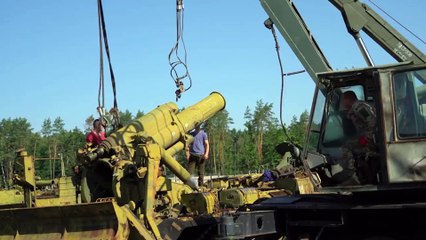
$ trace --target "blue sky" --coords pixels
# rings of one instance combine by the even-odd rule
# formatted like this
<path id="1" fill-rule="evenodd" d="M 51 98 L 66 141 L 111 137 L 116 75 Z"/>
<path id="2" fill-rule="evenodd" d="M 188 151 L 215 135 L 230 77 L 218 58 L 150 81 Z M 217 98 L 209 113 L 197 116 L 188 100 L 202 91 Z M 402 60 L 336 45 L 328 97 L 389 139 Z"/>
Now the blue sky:
<path id="1" fill-rule="evenodd" d="M 65 121 L 67 130 L 76 127 L 82 129 L 85 118 L 92 114 L 96 115 L 99 68 L 97 9 L 96 0 L 57 0 L 53 1 L 1 0 L 0 5 L 0 81 L 2 90 L 0 96 L 0 119 L 11 117 L 26 117 L 37 132 L 44 119 L 60 117 Z M 193 79 L 193 88 L 184 94 L 177 104 L 181 107 L 188 106 L 203 98 L 213 91 L 220 91 L 227 100 L 227 108 L 235 123 L 230 127 L 243 128 L 243 115 L 247 106 L 253 109 L 258 99 L 274 104 L 274 111 L 278 118 L 280 84 L 279 69 L 271 33 L 262 25 L 267 16 L 257 0 L 233 0 L 205 1 L 185 0 L 185 40 L 188 51 L 189 69 Z M 104 0 L 103 3 L 113 65 L 116 77 L 119 109 L 127 109 L 134 113 L 138 110 L 148 112 L 160 104 L 175 100 L 175 87 L 169 75 L 168 54 L 175 41 L 175 1 L 133 0 L 120 1 Z M 352 37 L 347 33 L 340 13 L 327 0 L 294 0 L 296 5 L 333 68 L 338 69 L 361 67 L 366 65 Z M 288 124 L 292 117 L 310 108 L 314 85 L 307 73 L 286 78 L 284 109 L 284 119 Z M 374 0 L 379 5 L 422 38 L 426 38 L 426 31 L 422 19 L 426 5 L 425 0 Z M 303 68 L 280 35 L 279 37 L 285 73 Z M 367 37 L 363 35 L 375 63 L 382 64 L 396 62 Z M 108 72 L 106 72 L 106 107 L 112 107 L 112 93 Z M 421 50 L 426 51 L 425 45 L 391 22 L 400 31 Z"/>

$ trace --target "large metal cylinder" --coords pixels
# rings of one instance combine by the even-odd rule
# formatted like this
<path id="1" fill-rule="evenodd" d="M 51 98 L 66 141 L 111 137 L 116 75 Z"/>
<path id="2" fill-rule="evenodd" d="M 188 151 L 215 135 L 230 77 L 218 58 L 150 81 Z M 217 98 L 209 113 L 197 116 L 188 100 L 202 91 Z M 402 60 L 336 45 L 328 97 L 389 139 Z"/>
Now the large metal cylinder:
<path id="1" fill-rule="evenodd" d="M 213 92 L 207 97 L 195 104 L 178 113 L 178 108 L 176 104 L 171 102 L 160 106 L 143 116 L 135 120 L 128 125 L 111 134 L 101 145 L 106 153 L 112 146 L 122 146 L 127 145 L 130 152 L 133 157 L 134 150 L 131 144 L 135 136 L 140 135 L 152 137 L 157 143 L 165 149 L 167 149 L 172 146 L 181 139 L 184 135 L 186 133 L 193 129 L 196 125 L 205 121 L 221 110 L 225 108 L 225 99 L 219 92 Z"/>

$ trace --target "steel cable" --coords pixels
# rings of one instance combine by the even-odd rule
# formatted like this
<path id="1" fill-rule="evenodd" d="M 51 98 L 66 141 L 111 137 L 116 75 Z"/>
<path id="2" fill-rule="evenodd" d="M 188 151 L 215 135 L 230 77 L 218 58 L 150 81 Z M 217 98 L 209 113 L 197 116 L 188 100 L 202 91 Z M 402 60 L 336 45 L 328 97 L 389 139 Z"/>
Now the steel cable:
<path id="1" fill-rule="evenodd" d="M 187 51 L 183 36 L 184 30 L 184 7 L 183 0 L 177 0 L 176 25 L 176 41 L 168 56 L 169 64 L 171 68 L 170 75 L 174 82 L 176 86 L 177 90 L 175 91 L 176 97 L 176 102 L 180 98 L 182 93 L 189 90 L 192 86 L 192 79 L 188 69 L 187 55 Z M 183 53 L 183 61 L 179 53 L 179 44 L 182 43 Z M 183 81 L 187 78 L 189 81 L 189 85 L 186 89 Z M 179 73 L 179 67 L 183 67 L 183 73 Z"/>

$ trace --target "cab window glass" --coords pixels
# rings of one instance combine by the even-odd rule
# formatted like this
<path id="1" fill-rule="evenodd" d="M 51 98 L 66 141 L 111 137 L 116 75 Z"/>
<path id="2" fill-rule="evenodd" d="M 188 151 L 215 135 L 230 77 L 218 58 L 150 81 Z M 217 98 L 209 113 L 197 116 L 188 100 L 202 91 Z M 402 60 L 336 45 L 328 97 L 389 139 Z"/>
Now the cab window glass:
<path id="1" fill-rule="evenodd" d="M 394 110 L 396 122 L 397 136 L 402 139 L 424 137 L 426 136 L 426 82 L 423 77 L 426 76 L 426 70 L 421 70 L 402 72 L 394 74 L 393 80 L 394 100 Z"/>
<path id="2" fill-rule="evenodd" d="M 338 147 L 342 145 L 347 139 L 356 136 L 356 130 L 352 123 L 346 116 L 348 109 L 344 109 L 342 105 L 342 97 L 345 92 L 351 91 L 355 94 L 357 99 L 361 101 L 365 101 L 364 90 L 363 85 L 354 85 L 335 89 L 331 92 L 329 97 L 328 112 L 323 139 L 323 147 Z"/>
<path id="3" fill-rule="evenodd" d="M 315 106 L 313 114 L 312 123 L 310 127 L 309 140 L 308 138 L 307 149 L 310 152 L 316 152 L 318 147 L 320 132 L 321 128 L 321 124 L 323 116 L 326 97 L 325 96 L 325 89 L 322 85 L 321 87 L 318 91 L 318 94 L 316 99 Z"/>

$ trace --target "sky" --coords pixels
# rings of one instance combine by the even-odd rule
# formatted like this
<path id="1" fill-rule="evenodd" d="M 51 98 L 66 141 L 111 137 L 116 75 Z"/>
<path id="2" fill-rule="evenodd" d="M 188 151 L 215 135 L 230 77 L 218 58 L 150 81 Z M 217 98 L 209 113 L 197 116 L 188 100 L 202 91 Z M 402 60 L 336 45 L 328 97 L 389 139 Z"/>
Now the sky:
<path id="1" fill-rule="evenodd" d="M 97 114 L 99 73 L 99 51 L 97 17 L 97 0 L 52 0 L 48 1 L 20 0 L 1 0 L 0 5 L 0 119 L 23 117 L 27 119 L 35 131 L 39 131 L 44 119 L 60 117 L 64 120 L 66 129 L 83 128 L 85 120 L 88 116 Z M 214 91 L 222 93 L 226 99 L 226 107 L 234 123 L 231 128 L 243 129 L 244 125 L 244 113 L 247 106 L 253 111 L 257 100 L 273 104 L 276 118 L 279 113 L 280 85 L 280 72 L 272 36 L 262 23 L 268 18 L 258 0 L 228 0 L 206 1 L 185 0 L 184 37 L 187 49 L 189 70 L 193 80 L 193 86 L 177 103 L 179 107 L 191 106 Z M 168 55 L 176 40 L 176 1 L 132 0 L 120 1 L 104 0 L 103 5 L 113 67 L 116 76 L 118 106 L 120 110 L 128 110 L 135 114 L 139 110 L 147 112 L 166 102 L 175 102 L 175 85 L 169 74 Z M 294 0 L 295 4 L 332 67 L 339 70 L 366 66 L 353 38 L 347 32 L 339 11 L 326 0 Z M 289 123 L 294 115 L 298 116 L 305 110 L 309 111 L 315 86 L 308 73 L 286 77 L 283 108 L 284 122 Z M 422 38 L 426 38 L 426 30 L 422 19 L 426 5 L 425 0 L 373 0 L 383 9 Z M 291 72 L 304 69 L 281 36 L 279 36 L 284 72 Z M 395 63 L 393 59 L 363 33 L 363 38 L 376 64 Z M 372 6 L 379 13 L 421 50 L 425 52 L 426 46 Z M 114 105 L 108 70 L 105 67 L 105 104 L 108 109 Z"/>

